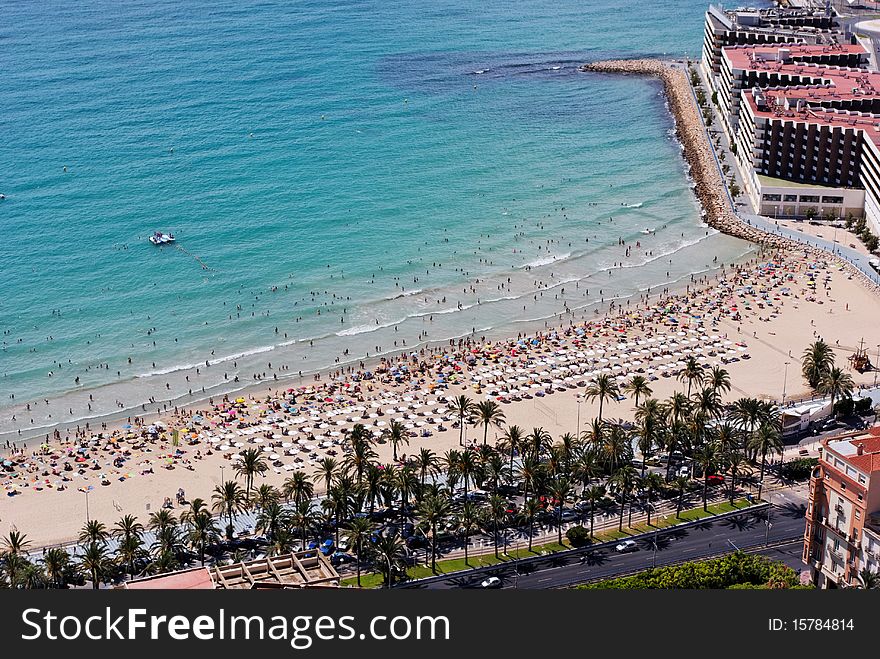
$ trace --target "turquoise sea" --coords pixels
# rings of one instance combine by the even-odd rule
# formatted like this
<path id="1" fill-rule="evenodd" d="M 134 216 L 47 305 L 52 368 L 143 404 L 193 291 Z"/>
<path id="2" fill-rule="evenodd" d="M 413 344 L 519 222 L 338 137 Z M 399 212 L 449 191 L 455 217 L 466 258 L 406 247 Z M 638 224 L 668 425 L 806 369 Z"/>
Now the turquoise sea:
<path id="1" fill-rule="evenodd" d="M 699 56 L 706 0 L 651 3 L 629 0 L 501 2 L 281 1 L 8 1 L 0 24 L 0 194 L 0 272 L 3 288 L 0 297 L 0 439 L 65 421 L 140 410 L 142 403 L 232 390 L 284 365 L 283 379 L 383 352 L 471 334 L 499 337 L 535 329 L 567 309 L 588 317 L 601 302 L 680 282 L 745 254 L 749 246 L 703 227 L 657 81 L 579 73 L 578 64 L 614 56 Z M 156 230 L 174 232 L 177 246 L 155 247 L 146 238 Z"/>

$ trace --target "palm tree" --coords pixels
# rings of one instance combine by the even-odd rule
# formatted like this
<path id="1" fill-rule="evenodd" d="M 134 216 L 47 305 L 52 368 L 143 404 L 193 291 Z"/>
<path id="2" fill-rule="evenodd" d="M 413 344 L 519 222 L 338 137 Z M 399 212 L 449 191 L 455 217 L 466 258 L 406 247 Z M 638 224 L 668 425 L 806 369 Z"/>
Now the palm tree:
<path id="1" fill-rule="evenodd" d="M 634 406 L 638 409 L 640 397 L 650 397 L 653 393 L 648 380 L 645 376 L 639 375 L 634 375 L 623 385 L 623 391 L 630 394 L 634 397 Z"/>
<path id="2" fill-rule="evenodd" d="M 357 577 L 357 586 L 361 587 L 361 563 L 363 559 L 363 541 L 370 541 L 373 525 L 369 518 L 365 517 L 355 517 L 348 523 L 349 537 L 351 544 L 355 549 L 357 559 L 356 563 Z"/>
<path id="3" fill-rule="evenodd" d="M 477 459 L 477 455 L 475 451 L 467 449 L 458 453 L 458 461 L 456 467 L 458 474 L 463 481 L 464 489 L 464 497 L 467 501 L 468 485 L 469 479 L 475 482 L 481 470 L 480 465 Z"/>
<path id="4" fill-rule="evenodd" d="M 354 425 L 348 437 L 351 449 L 345 459 L 345 471 L 348 473 L 354 472 L 356 476 L 357 484 L 361 486 L 363 479 L 363 474 L 369 464 L 376 458 L 376 454 L 371 445 L 372 438 L 371 431 L 369 431 L 361 424 L 359 423 Z"/>
<path id="5" fill-rule="evenodd" d="M 116 551 L 116 557 L 119 564 L 125 566 L 129 575 L 134 579 L 135 573 L 135 562 L 140 558 L 144 557 L 147 553 L 143 546 L 144 542 L 141 536 L 135 535 L 120 537 Z"/>
<path id="6" fill-rule="evenodd" d="M 487 438 L 488 430 L 491 425 L 501 428 L 505 423 L 505 415 L 498 403 L 492 400 L 485 400 L 478 403 L 474 408 L 479 424 L 483 425 L 484 429 L 484 437 L 483 444 L 487 445 Z"/>
<path id="7" fill-rule="evenodd" d="M 660 420 L 659 415 L 651 414 L 643 416 L 638 423 L 636 432 L 637 438 L 637 444 L 639 451 L 642 455 L 641 474 L 644 478 L 647 466 L 646 462 L 649 455 L 652 451 L 657 442 L 660 426 Z"/>
<path id="8" fill-rule="evenodd" d="M 26 535 L 17 530 L 14 526 L 2 540 L 3 554 L 12 555 L 22 555 L 26 553 L 31 544 Z"/>
<path id="9" fill-rule="evenodd" d="M 689 479 L 683 476 L 678 476 L 673 483 L 678 487 L 679 493 L 677 503 L 676 518 L 680 518 L 681 511 L 683 504 L 684 494 L 689 484 Z"/>
<path id="10" fill-rule="evenodd" d="M 819 393 L 830 396 L 831 411 L 833 415 L 835 401 L 851 395 L 854 388 L 854 382 L 852 376 L 838 367 L 832 367 L 822 375 L 818 387 Z"/>
<path id="11" fill-rule="evenodd" d="M 487 512 L 493 523 L 493 527 L 494 550 L 496 559 L 500 558 L 498 552 L 499 526 L 499 522 L 503 519 L 506 514 L 507 508 L 507 502 L 501 497 L 497 495 L 491 495 L 487 507 Z"/>
<path id="12" fill-rule="evenodd" d="M 675 392 L 669 399 L 664 406 L 666 412 L 667 424 L 671 426 L 677 423 L 684 423 L 690 415 L 693 404 L 688 396 L 680 392 Z"/>
<path id="13" fill-rule="evenodd" d="M 237 475 L 244 476 L 246 483 L 246 488 L 245 497 L 246 503 L 250 498 L 250 492 L 255 474 L 264 475 L 268 468 L 268 466 L 263 456 L 261 451 L 255 448 L 248 448 L 239 454 L 242 459 L 237 461 L 234 465 L 234 470 Z"/>
<path id="14" fill-rule="evenodd" d="M 383 433 L 391 444 L 393 449 L 393 460 L 396 462 L 398 458 L 397 453 L 398 446 L 401 444 L 408 445 L 409 443 L 409 438 L 404 424 L 396 420 L 392 420 L 389 426 Z"/>
<path id="15" fill-rule="evenodd" d="M 431 528 L 431 570 L 435 575 L 437 572 L 437 525 L 443 523 L 449 516 L 450 510 L 449 499 L 444 496 L 431 494 L 425 497 L 419 506 L 419 518 Z"/>
<path id="16" fill-rule="evenodd" d="M 163 508 L 158 511 L 153 512 L 149 517 L 147 527 L 154 532 L 156 536 L 161 536 L 169 528 L 177 527 L 178 521 L 171 510 Z"/>
<path id="17" fill-rule="evenodd" d="M 301 548 L 306 548 L 306 537 L 307 529 L 315 523 L 317 517 L 311 500 L 306 499 L 294 504 L 294 508 L 291 512 L 291 523 L 300 530 Z"/>
<path id="18" fill-rule="evenodd" d="M 133 537 L 142 537 L 144 530 L 143 525 L 138 522 L 136 517 L 132 515 L 126 515 L 114 524 L 114 529 L 111 535 L 120 540 L 126 540 Z"/>
<path id="19" fill-rule="evenodd" d="M 512 425 L 507 428 L 501 438 L 501 442 L 509 451 L 509 466 L 511 477 L 513 474 L 513 462 L 515 453 L 519 452 L 521 448 L 524 436 L 523 430 L 517 425 Z"/>
<path id="20" fill-rule="evenodd" d="M 528 534 L 528 551 L 532 552 L 532 547 L 534 532 L 534 518 L 542 511 L 544 507 L 541 501 L 536 498 L 526 500 L 523 506 L 523 513 L 527 520 L 529 529 Z"/>
<path id="21" fill-rule="evenodd" d="M 228 522 L 226 530 L 227 538 L 232 540 L 233 526 L 233 516 L 244 509 L 246 502 L 246 494 L 235 481 L 230 480 L 221 485 L 215 486 L 212 496 L 213 503 L 212 507 L 214 511 L 227 516 Z"/>
<path id="22" fill-rule="evenodd" d="M 143 540 L 144 526 L 138 522 L 136 516 L 126 515 L 115 524 L 112 534 L 118 540 L 117 555 L 118 560 L 128 568 L 128 573 L 134 578 L 134 563 L 143 553 Z"/>
<path id="23" fill-rule="evenodd" d="M 96 543 L 105 544 L 110 534 L 107 530 L 105 524 L 97 520 L 88 520 L 80 532 L 78 540 L 83 544 Z"/>
<path id="24" fill-rule="evenodd" d="M 742 451 L 737 448 L 733 448 L 724 453 L 724 459 L 727 465 L 731 478 L 730 484 L 728 492 L 730 503 L 733 504 L 736 488 L 736 478 L 739 467 L 743 462 L 744 458 Z"/>
<path id="25" fill-rule="evenodd" d="M 436 455 L 430 448 L 422 447 L 415 459 L 416 467 L 419 471 L 420 485 L 420 489 L 424 489 L 426 477 L 434 473 L 439 463 Z"/>
<path id="26" fill-rule="evenodd" d="M 284 481 L 282 485 L 282 490 L 285 500 L 292 501 L 297 504 L 305 500 L 311 500 L 314 495 L 314 488 L 313 484 L 309 479 L 306 473 L 300 470 L 296 470 L 293 474 Z M 327 483 L 325 491 L 329 491 L 329 485 L 336 468 L 336 461 L 329 457 L 326 457 L 318 462 L 318 470 L 314 477 L 318 479 L 324 477 Z M 333 462 L 333 465 L 326 465 L 327 460 Z"/>
<path id="27" fill-rule="evenodd" d="M 584 393 L 585 398 L 591 401 L 599 399 L 599 408 L 598 419 L 601 423 L 604 403 L 607 400 L 617 400 L 620 394 L 619 387 L 616 381 L 609 374 L 603 373 L 596 377 L 595 381 L 588 386 Z"/>
<path id="28" fill-rule="evenodd" d="M 378 536 L 375 546 L 375 550 L 381 559 L 379 562 L 379 569 L 385 576 L 385 584 L 387 588 L 391 589 L 394 579 L 394 575 L 396 571 L 402 571 L 406 555 L 406 546 L 397 532 L 390 534 L 382 534 Z"/>
<path id="29" fill-rule="evenodd" d="M 820 339 L 813 343 L 804 351 L 802 359 L 802 374 L 805 379 L 813 390 L 817 390 L 823 377 L 834 365 L 835 356 L 830 346 Z"/>
<path id="30" fill-rule="evenodd" d="M 189 545 L 198 553 L 201 565 L 204 566 L 206 547 L 216 539 L 219 531 L 212 515 L 206 510 L 200 510 L 191 516 L 188 516 L 186 522 L 187 526 L 186 539 Z"/>
<path id="31" fill-rule="evenodd" d="M 319 483 L 323 480 L 325 493 L 329 490 L 333 479 L 336 475 L 339 468 L 339 464 L 337 460 L 329 456 L 325 456 L 319 460 L 316 464 L 317 469 L 312 478 L 315 484 Z M 283 489 L 285 496 L 289 501 L 293 496 L 293 492 L 296 491 L 302 494 L 305 490 L 305 473 L 298 471 L 291 477 L 299 479 L 294 483 L 291 479 L 287 479 L 284 484 Z M 295 490 L 288 488 L 288 483 L 295 484 Z M 310 499 L 313 495 L 313 487 L 308 496 Z"/>
<path id="32" fill-rule="evenodd" d="M 872 571 L 866 567 L 861 570 L 858 575 L 859 588 L 868 590 L 880 588 L 880 574 L 874 571 Z"/>
<path id="33" fill-rule="evenodd" d="M 720 397 L 716 389 L 709 387 L 705 387 L 693 394 L 693 403 L 692 412 L 702 420 L 718 418 L 723 410 Z"/>
<path id="34" fill-rule="evenodd" d="M 587 448 L 579 451 L 572 467 L 571 476 L 579 481 L 582 486 L 582 493 L 585 492 L 593 478 L 599 474 L 600 470 L 600 466 L 597 459 L 597 452 L 591 448 Z"/>
<path id="35" fill-rule="evenodd" d="M 710 472 L 716 468 L 719 457 L 719 452 L 716 444 L 712 442 L 708 442 L 697 449 L 694 455 L 694 459 L 701 467 L 703 474 L 703 505 L 704 511 L 708 511 L 707 504 L 708 482 Z"/>
<path id="36" fill-rule="evenodd" d="M 650 473 L 642 477 L 642 487 L 646 494 L 647 510 L 647 522 L 648 526 L 651 526 L 651 514 L 652 508 L 651 501 L 653 493 L 662 488 L 664 481 L 663 477 L 657 473 Z"/>
<path id="37" fill-rule="evenodd" d="M 760 426 L 750 441 L 750 447 L 757 453 L 761 454 L 761 463 L 759 481 L 758 499 L 761 499 L 767 454 L 770 453 L 777 453 L 781 454 L 783 449 L 783 444 L 780 432 L 777 424 L 766 422 Z"/>
<path id="38" fill-rule="evenodd" d="M 637 472 L 633 466 L 629 464 L 625 464 L 614 472 L 609 481 L 609 482 L 620 497 L 619 532 L 622 532 L 622 524 L 628 496 L 632 493 L 637 476 Z"/>
<path id="39" fill-rule="evenodd" d="M 444 496 L 431 494 L 423 498 L 418 510 L 418 516 L 424 523 L 430 526 L 431 532 L 431 560 L 432 572 L 436 574 L 436 548 L 437 526 L 443 522 L 448 518 L 450 511 L 450 506 L 448 498 Z"/>
<path id="40" fill-rule="evenodd" d="M 558 476 L 550 483 L 549 492 L 555 501 L 557 508 L 557 519 L 558 543 L 562 546 L 562 529 L 561 531 L 563 509 L 566 502 L 570 500 L 572 496 L 572 486 L 570 480 L 564 476 Z"/>
<path id="41" fill-rule="evenodd" d="M 258 509 L 264 509 L 273 503 L 277 503 L 280 498 L 279 493 L 274 486 L 264 483 L 255 489 L 251 497 L 251 504 Z"/>
<path id="42" fill-rule="evenodd" d="M 479 528 L 478 520 L 479 518 L 477 507 L 470 501 L 465 501 L 462 506 L 457 519 L 458 530 L 463 536 L 465 565 L 469 567 L 469 558 L 468 554 L 469 546 L 469 539 L 473 532 Z"/>
<path id="43" fill-rule="evenodd" d="M 474 403 L 467 395 L 459 395 L 452 399 L 450 406 L 454 414 L 459 417 L 460 429 L 460 446 L 464 446 L 465 434 L 465 426 L 466 420 L 470 417 L 474 410 Z"/>
<path id="44" fill-rule="evenodd" d="M 728 371 L 722 367 L 716 365 L 710 370 L 706 379 L 706 383 L 720 396 L 727 393 L 731 390 L 731 379 Z"/>
<path id="45" fill-rule="evenodd" d="M 585 499 L 590 502 L 590 537 L 594 538 L 594 521 L 595 505 L 605 497 L 606 493 L 606 488 L 602 485 L 596 485 L 590 487 L 584 494 Z"/>
<path id="46" fill-rule="evenodd" d="M 42 559 L 45 572 L 50 584 L 55 588 L 63 588 L 65 581 L 65 577 L 70 565 L 70 557 L 67 551 L 62 548 L 53 547 L 47 550 Z"/>
<path id="47" fill-rule="evenodd" d="M 82 573 L 91 579 L 93 589 L 98 589 L 104 578 L 109 572 L 110 564 L 104 544 L 94 541 L 90 541 L 85 547 L 82 555 L 79 559 L 79 567 Z"/>
<path id="48" fill-rule="evenodd" d="M 22 573 L 21 584 L 25 589 L 41 589 L 47 586 L 47 580 L 45 572 L 41 566 L 28 561 Z"/>
<path id="49" fill-rule="evenodd" d="M 687 392 L 687 397 L 690 398 L 692 386 L 695 383 L 702 384 L 705 378 L 705 374 L 701 366 L 694 356 L 689 356 L 685 361 L 685 365 L 678 374 L 677 379 L 682 383 L 687 382 L 688 387 Z"/>
<path id="50" fill-rule="evenodd" d="M 532 431 L 526 438 L 525 442 L 524 453 L 528 453 L 534 458 L 539 460 L 548 450 L 552 443 L 552 435 L 541 427 L 535 427 Z"/>
<path id="51" fill-rule="evenodd" d="M 255 521 L 255 530 L 262 532 L 271 543 L 278 535 L 285 524 L 287 519 L 287 514 L 281 504 L 276 500 L 270 500 L 266 506 L 261 507 L 260 511 Z"/>
<path id="52" fill-rule="evenodd" d="M 530 454 L 522 456 L 518 471 L 519 478 L 523 481 L 524 495 L 524 499 L 528 501 L 530 490 L 534 491 L 539 477 L 542 470 L 542 466 L 539 460 Z"/>

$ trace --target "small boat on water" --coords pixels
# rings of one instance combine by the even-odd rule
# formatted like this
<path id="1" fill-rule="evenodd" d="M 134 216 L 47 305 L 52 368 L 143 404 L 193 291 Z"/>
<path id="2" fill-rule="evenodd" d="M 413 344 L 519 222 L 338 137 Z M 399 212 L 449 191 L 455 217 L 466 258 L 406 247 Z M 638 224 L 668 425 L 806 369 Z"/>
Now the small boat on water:
<path id="1" fill-rule="evenodd" d="M 650 228 L 645 228 L 640 232 L 646 235 L 649 235 L 654 233 L 654 229 Z"/>
<path id="2" fill-rule="evenodd" d="M 155 234 L 149 237 L 149 240 L 152 244 L 157 245 L 169 244 L 174 242 L 175 238 L 173 234 L 168 234 L 161 232 L 157 231 Z"/>

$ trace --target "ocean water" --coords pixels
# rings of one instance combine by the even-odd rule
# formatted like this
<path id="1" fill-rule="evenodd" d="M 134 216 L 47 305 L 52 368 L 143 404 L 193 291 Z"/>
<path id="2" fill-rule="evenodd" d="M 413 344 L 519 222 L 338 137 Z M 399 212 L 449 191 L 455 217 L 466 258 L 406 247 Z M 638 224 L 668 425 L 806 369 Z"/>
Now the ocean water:
<path id="1" fill-rule="evenodd" d="M 611 300 L 682 281 L 746 254 L 749 246 L 702 226 L 658 81 L 579 73 L 579 63 L 612 57 L 699 55 L 705 2 L 645 3 L 634 0 L 409 3 L 366 0 L 345 2 L 139 1 L 7 1 L 0 30 L 0 135 L 0 227 L 0 330 L 0 438 L 13 438 L 63 422 L 139 411 L 147 399 L 179 400 L 238 388 L 285 365 L 279 376 L 294 384 L 313 370 L 469 334 L 499 337 L 534 329 L 568 308 L 580 319 Z M 176 246 L 155 247 L 146 238 L 155 230 L 175 232 Z"/>

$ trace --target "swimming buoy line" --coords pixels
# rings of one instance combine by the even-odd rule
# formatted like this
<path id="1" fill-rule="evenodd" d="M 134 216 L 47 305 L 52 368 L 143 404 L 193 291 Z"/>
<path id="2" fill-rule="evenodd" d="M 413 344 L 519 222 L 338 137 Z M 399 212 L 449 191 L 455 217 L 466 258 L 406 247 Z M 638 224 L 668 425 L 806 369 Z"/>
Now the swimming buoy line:
<path id="1" fill-rule="evenodd" d="M 199 263 L 204 270 L 209 270 L 213 271 L 214 269 L 210 267 L 205 263 L 197 256 L 189 252 L 178 243 L 174 243 L 174 247 L 175 247 L 183 253 L 192 258 L 198 263 Z"/>

